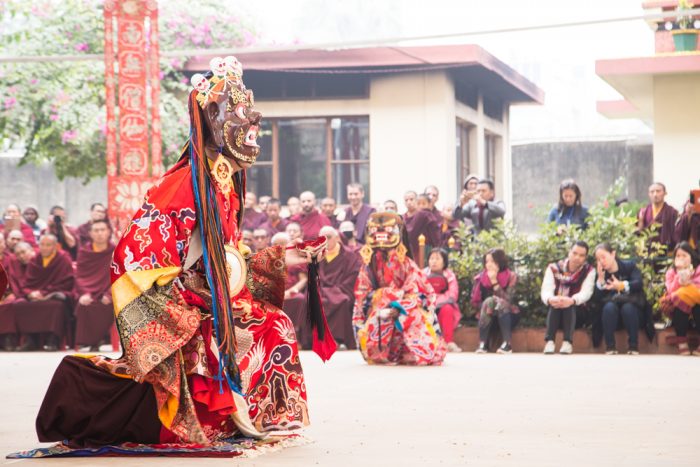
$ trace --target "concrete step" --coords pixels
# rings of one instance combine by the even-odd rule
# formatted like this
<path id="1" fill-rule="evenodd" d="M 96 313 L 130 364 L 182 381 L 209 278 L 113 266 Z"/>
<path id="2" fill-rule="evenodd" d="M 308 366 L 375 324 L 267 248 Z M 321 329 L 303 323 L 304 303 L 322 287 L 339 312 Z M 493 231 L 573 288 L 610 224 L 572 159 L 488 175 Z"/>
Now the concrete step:
<path id="1" fill-rule="evenodd" d="M 640 353 L 647 354 L 678 354 L 674 328 L 669 328 L 657 332 L 653 342 L 649 341 L 644 331 L 640 330 L 638 340 Z M 544 347 L 545 328 L 521 328 L 513 331 L 511 344 L 514 352 L 542 352 Z M 475 351 L 479 343 L 478 329 L 474 327 L 460 327 L 455 330 L 454 338 L 455 343 L 465 351 Z M 574 353 L 605 353 L 604 343 L 598 348 L 593 347 L 591 336 L 588 330 L 579 329 L 575 331 L 573 341 Z M 620 353 L 627 351 L 627 335 L 625 331 L 617 331 L 615 336 L 617 349 Z M 695 348 L 698 344 L 700 333 L 689 331 L 689 344 L 691 349 Z M 560 330 L 556 338 L 556 346 L 557 352 L 562 342 L 562 334 Z M 495 351 L 501 340 L 491 342 L 490 350 Z"/>

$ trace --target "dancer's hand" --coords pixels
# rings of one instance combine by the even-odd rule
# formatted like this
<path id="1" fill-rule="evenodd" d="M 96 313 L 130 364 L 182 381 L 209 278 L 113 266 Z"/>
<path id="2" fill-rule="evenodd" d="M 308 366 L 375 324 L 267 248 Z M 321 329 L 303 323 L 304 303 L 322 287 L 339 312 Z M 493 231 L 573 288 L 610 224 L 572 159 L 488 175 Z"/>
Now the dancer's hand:
<path id="1" fill-rule="evenodd" d="M 287 266 L 288 267 L 301 264 L 306 264 L 311 263 L 312 259 L 321 259 L 325 254 L 327 243 L 324 236 L 312 242 L 304 242 L 300 240 L 289 244 L 286 249 L 285 261 Z M 304 244 L 307 246 L 303 248 L 299 247 Z"/>

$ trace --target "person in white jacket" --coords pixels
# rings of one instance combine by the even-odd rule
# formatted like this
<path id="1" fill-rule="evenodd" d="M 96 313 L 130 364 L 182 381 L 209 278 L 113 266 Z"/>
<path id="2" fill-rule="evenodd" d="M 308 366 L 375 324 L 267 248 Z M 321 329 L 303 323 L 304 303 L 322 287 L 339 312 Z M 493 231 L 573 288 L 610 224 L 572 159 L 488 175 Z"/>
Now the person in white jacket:
<path id="1" fill-rule="evenodd" d="M 589 247 L 584 241 L 577 241 L 571 247 L 566 259 L 548 265 L 542 284 L 541 293 L 542 302 L 548 306 L 547 325 L 544 353 L 551 354 L 555 352 L 555 335 L 560 326 L 563 328 L 564 340 L 560 349 L 560 354 L 571 354 L 573 350 L 573 334 L 575 329 L 577 309 L 590 300 L 593 294 L 595 283 L 596 271 L 587 261 Z"/>

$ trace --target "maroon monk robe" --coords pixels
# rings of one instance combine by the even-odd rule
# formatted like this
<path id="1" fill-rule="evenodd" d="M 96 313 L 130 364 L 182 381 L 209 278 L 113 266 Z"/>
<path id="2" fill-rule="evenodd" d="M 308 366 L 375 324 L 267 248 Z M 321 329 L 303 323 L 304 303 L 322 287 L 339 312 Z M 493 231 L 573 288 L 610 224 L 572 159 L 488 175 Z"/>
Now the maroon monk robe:
<path id="1" fill-rule="evenodd" d="M 659 223 L 661 228 L 657 231 L 657 235 L 649 239 L 650 242 L 658 242 L 667 246 L 667 251 L 671 251 L 675 247 L 674 237 L 675 225 L 678 218 L 678 211 L 674 208 L 666 203 L 662 207 L 657 216 L 653 219 L 653 205 L 650 203 L 639 212 L 642 219 L 642 229 L 648 228 L 653 223 Z"/>
<path id="2" fill-rule="evenodd" d="M 82 246 L 78 253 L 75 278 L 75 300 L 88 293 L 94 301 L 89 305 L 77 304 L 75 308 L 76 326 L 76 345 L 84 345 L 97 346 L 109 333 L 114 321 L 114 311 L 111 302 L 111 293 L 110 266 L 115 245 L 110 244 L 107 249 L 101 252 L 94 252 L 91 242 Z M 105 305 L 101 301 L 105 296 L 110 298 L 110 303 Z"/>
<path id="3" fill-rule="evenodd" d="M 307 214 L 303 212 L 291 217 L 291 221 L 296 222 L 301 226 L 304 241 L 312 240 L 318 237 L 320 229 L 324 226 L 330 226 L 331 222 L 325 215 L 314 209 L 313 211 Z"/>
<path id="4" fill-rule="evenodd" d="M 84 245 L 89 244 L 93 241 L 90 236 L 90 231 L 93 223 L 89 221 L 79 226 L 76 231 L 77 235 L 76 241 L 78 242 L 78 250 Z"/>
<path id="5" fill-rule="evenodd" d="M 684 212 L 681 216 L 675 228 L 674 239 L 678 244 L 682 241 L 688 241 L 694 249 L 700 252 L 700 214 L 694 213 L 688 214 Z"/>
<path id="6" fill-rule="evenodd" d="M 345 211 L 345 221 L 351 221 L 355 225 L 357 238 L 359 242 L 364 243 L 365 229 L 368 218 L 376 210 L 375 208 L 363 203 L 359 211 L 355 215 L 352 210 L 352 207 L 348 207 Z"/>
<path id="7" fill-rule="evenodd" d="M 305 290 L 301 290 L 299 293 L 295 293 L 284 300 L 283 310 L 293 323 L 299 347 L 303 349 L 310 349 L 312 342 L 312 333 L 307 314 L 307 303 Z M 300 280 L 300 274 L 307 271 L 306 264 L 288 267 L 285 285 L 285 290 L 288 290 Z"/>
<path id="8" fill-rule="evenodd" d="M 8 288 L 5 294 L 5 300 L 9 294 L 14 295 L 14 299 L 0 305 L 0 334 L 17 334 L 17 328 L 15 318 L 15 312 L 12 304 L 18 301 L 25 301 L 23 298 L 22 285 L 26 280 L 28 266 L 19 261 L 14 255 L 6 255 L 3 262 L 8 278 Z"/>
<path id="9" fill-rule="evenodd" d="M 359 252 L 359 251 L 364 245 L 356 240 L 355 238 L 354 240 L 354 244 L 349 244 L 349 240 L 343 235 L 341 234 L 340 236 L 341 242 L 345 248 L 353 252 Z"/>
<path id="10" fill-rule="evenodd" d="M 260 226 L 267 221 L 267 216 L 265 213 L 257 211 L 254 209 L 250 209 L 245 211 L 245 213 L 242 225 L 242 230 L 248 230 L 252 231 Z"/>
<path id="11" fill-rule="evenodd" d="M 66 226 L 71 235 L 72 235 L 76 242 L 75 246 L 69 247 L 65 241 L 63 232 L 57 234 L 58 230 L 55 225 L 42 229 L 42 235 L 47 233 L 56 236 L 59 242 L 60 248 L 68 253 L 71 259 L 76 261 L 78 249 L 81 244 L 79 238 L 78 229 L 74 227 L 70 226 Z"/>
<path id="12" fill-rule="evenodd" d="M 441 225 L 443 221 L 443 217 L 441 211 L 434 206 L 433 208 L 428 210 L 428 211 L 432 216 L 435 221 L 438 225 Z"/>
<path id="13" fill-rule="evenodd" d="M 454 238 L 455 242 L 457 242 L 457 232 L 461 224 L 461 220 L 454 220 L 447 222 L 443 219 L 440 226 L 441 236 L 441 247 L 448 248 L 448 245 L 450 238 Z"/>
<path id="14" fill-rule="evenodd" d="M 441 241 L 440 225 L 436 222 L 434 217 L 429 210 L 417 210 L 413 216 L 405 216 L 405 221 L 411 252 L 415 261 L 418 261 L 419 255 L 419 243 L 418 238 L 421 234 L 425 236 L 427 251 L 429 252 L 431 248 L 439 246 Z M 426 252 L 425 259 L 427 261 L 428 256 Z"/>
<path id="15" fill-rule="evenodd" d="M 15 334 L 13 314 L 11 313 L 11 309 L 8 304 L 3 303 L 11 292 L 9 289 L 8 276 L 4 264 L 6 264 L 6 257 L 4 257 L 2 262 L 0 262 L 0 335 L 9 334 Z"/>
<path id="16" fill-rule="evenodd" d="M 356 344 L 353 331 L 352 320 L 354 301 L 354 287 L 362 262 L 360 256 L 341 245 L 338 255 L 329 262 L 325 259 L 319 261 L 319 274 L 321 286 L 321 297 L 327 320 L 334 338 L 339 343 L 345 344 L 348 349 L 356 349 Z"/>
<path id="17" fill-rule="evenodd" d="M 273 224 L 273 222 L 269 218 L 262 224 L 261 224 L 259 228 L 265 229 L 270 236 L 271 237 L 277 233 L 281 232 L 285 232 L 286 227 L 290 221 L 282 218 L 278 218 L 277 222 Z"/>
<path id="18" fill-rule="evenodd" d="M 340 225 L 340 222 L 335 215 L 330 217 L 326 216 L 329 220 L 331 224 L 332 227 L 336 230 L 338 230 Z"/>
<path id="19" fill-rule="evenodd" d="M 17 328 L 18 332 L 23 334 L 51 332 L 59 338 L 59 343 L 66 334 L 68 321 L 73 297 L 74 277 L 71 258 L 69 254 L 59 250 L 47 267 L 43 266 L 41 254 L 37 256 L 28 263 L 26 280 L 20 284 L 22 296 L 26 297 L 30 292 L 38 290 L 45 296 L 52 293 L 63 293 L 67 300 L 54 299 L 33 302 L 27 301 L 20 301 L 13 303 Z"/>
<path id="20" fill-rule="evenodd" d="M 14 256 L 7 256 L 6 260 L 4 263 L 5 268 L 8 275 L 8 281 L 9 287 L 8 291 L 15 295 L 16 298 L 21 298 L 23 295 L 22 285 L 26 282 L 27 277 L 28 265 L 25 265 Z"/>
<path id="21" fill-rule="evenodd" d="M 32 229 L 29 225 L 24 222 L 20 222 L 18 228 L 23 236 L 23 241 L 28 242 L 34 249 L 38 246 Z M 8 235 L 13 229 L 10 229 L 7 225 L 3 225 L 4 229 L 4 235 L 6 239 Z"/>
<path id="22" fill-rule="evenodd" d="M 8 286 L 8 278 L 2 261 L 0 261 L 0 298 L 4 296 Z"/>

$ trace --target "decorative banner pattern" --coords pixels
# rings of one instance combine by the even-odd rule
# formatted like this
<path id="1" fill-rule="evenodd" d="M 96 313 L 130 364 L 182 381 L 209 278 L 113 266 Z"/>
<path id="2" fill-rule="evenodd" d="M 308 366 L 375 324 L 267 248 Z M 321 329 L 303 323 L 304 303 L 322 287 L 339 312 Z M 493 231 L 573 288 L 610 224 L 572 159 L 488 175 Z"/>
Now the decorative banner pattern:
<path id="1" fill-rule="evenodd" d="M 109 212 L 119 236 L 141 204 L 146 191 L 163 172 L 161 152 L 161 129 L 159 111 L 159 98 L 160 90 L 157 4 L 156 0 L 106 0 L 104 4 L 105 42 L 105 72 L 107 123 L 107 165 Z M 152 154 L 149 159 L 149 145 Z M 115 65 L 118 73 L 115 78 Z"/>

